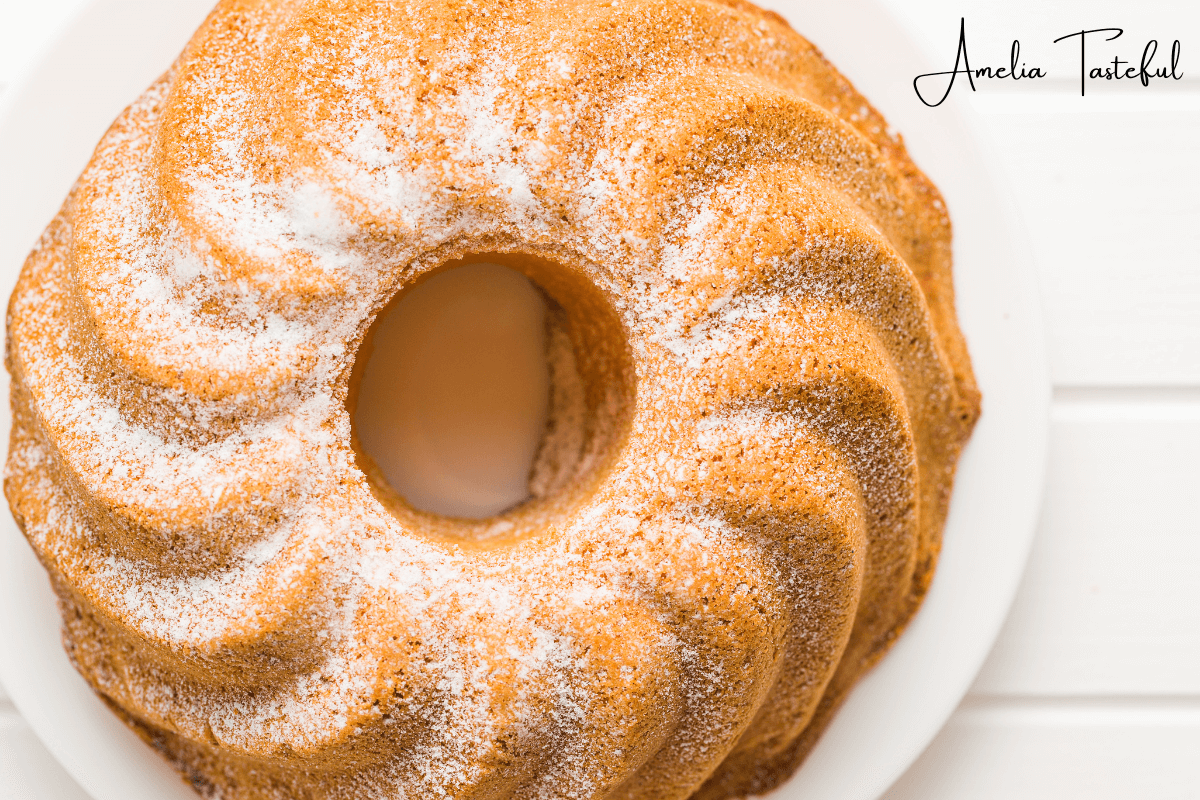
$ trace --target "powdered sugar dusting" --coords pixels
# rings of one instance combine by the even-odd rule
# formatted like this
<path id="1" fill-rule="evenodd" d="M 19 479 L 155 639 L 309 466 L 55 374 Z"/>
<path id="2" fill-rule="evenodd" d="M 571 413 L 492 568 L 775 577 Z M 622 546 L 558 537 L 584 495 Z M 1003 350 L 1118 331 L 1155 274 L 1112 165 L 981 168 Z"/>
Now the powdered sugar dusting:
<path id="1" fill-rule="evenodd" d="M 207 795 L 233 800 L 267 797 L 685 798 L 709 782 L 713 798 L 770 788 L 812 742 L 804 730 L 892 642 L 928 584 L 955 460 L 975 414 L 969 370 L 951 315 L 948 224 L 936 195 L 874 113 L 801 37 L 748 7 L 637 1 L 598 4 L 222 4 L 177 64 L 117 121 L 27 264 L 13 300 L 9 331 L 15 425 L 5 485 L 11 504 L 61 595 L 67 647 L 79 670 Z M 532 509 L 475 526 L 388 507 L 358 463 L 346 404 L 352 364 L 371 320 L 397 292 L 449 260 L 485 253 L 539 259 L 549 293 L 590 286 L 548 329 L 552 417 L 531 478 Z M 616 376 L 608 387 L 578 379 L 583 368 Z"/>

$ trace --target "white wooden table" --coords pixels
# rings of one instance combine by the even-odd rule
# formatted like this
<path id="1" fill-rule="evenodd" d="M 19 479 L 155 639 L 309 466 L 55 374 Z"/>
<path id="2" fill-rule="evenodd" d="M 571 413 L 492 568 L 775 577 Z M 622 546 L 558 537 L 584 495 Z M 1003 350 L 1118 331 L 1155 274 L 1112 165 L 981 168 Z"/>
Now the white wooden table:
<path id="1" fill-rule="evenodd" d="M 1133 51 L 1146 39 L 1181 40 L 1184 79 L 1159 92 L 1096 91 L 1080 103 L 1077 82 L 1063 77 L 1006 86 L 984 85 L 971 101 L 980 111 L 1019 199 L 1041 276 L 1054 394 L 1046 501 L 1028 570 L 1008 622 L 969 696 L 925 754 L 887 794 L 888 800 L 1200 798 L 1200 464 L 1200 4 L 1185 0 L 1093 0 L 1089 2 L 886 0 L 918 39 L 950 70 L 961 14 L 967 15 L 973 67 L 1007 62 L 1009 41 L 1020 36 L 1024 55 L 1068 76 L 1077 53 L 1049 43 L 1055 37 L 1084 28 L 1123 26 Z M 84 800 L 85 795 L 48 755 L 0 691 L 0 800 Z M 0 94 L 22 72 L 82 0 L 0 0 Z"/>

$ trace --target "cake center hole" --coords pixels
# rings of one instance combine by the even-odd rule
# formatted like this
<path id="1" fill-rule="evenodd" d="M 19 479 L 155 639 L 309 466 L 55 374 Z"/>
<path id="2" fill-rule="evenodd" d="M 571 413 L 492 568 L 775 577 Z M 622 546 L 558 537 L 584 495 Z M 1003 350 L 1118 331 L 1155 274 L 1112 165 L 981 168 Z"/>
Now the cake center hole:
<path id="1" fill-rule="evenodd" d="M 544 294 L 522 273 L 495 263 L 474 263 L 442 271 L 408 291 L 385 310 L 370 333 L 370 351 L 358 384 L 353 421 L 360 449 L 372 459 L 380 477 L 411 506 L 419 510 L 454 517 L 480 519 L 496 515 L 531 498 L 530 481 L 546 429 L 551 394 L 548 307 Z"/>

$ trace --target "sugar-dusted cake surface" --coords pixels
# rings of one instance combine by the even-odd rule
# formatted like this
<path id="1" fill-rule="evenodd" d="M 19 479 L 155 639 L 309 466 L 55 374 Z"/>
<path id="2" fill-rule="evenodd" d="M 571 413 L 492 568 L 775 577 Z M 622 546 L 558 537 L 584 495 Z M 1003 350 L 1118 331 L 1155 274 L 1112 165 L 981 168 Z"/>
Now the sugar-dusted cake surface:
<path id="1" fill-rule="evenodd" d="M 432 0 L 397 2 L 232 0 L 219 4 L 173 67 L 116 121 L 27 262 L 9 306 L 7 358 L 15 417 L 4 491 L 61 600 L 66 650 L 93 688 L 204 795 L 223 798 L 723 798 L 770 790 L 794 771 L 855 681 L 886 652 L 916 610 L 932 578 L 957 460 L 980 405 L 953 307 L 950 224 L 942 200 L 877 112 L 802 38 L 777 17 L 745 3 L 695 0 Z M 481 522 L 417 512 L 389 490 L 352 432 L 357 364 L 379 311 L 434 270 L 477 261 L 506 264 L 533 279 L 550 302 L 551 413 L 525 504 Z"/>

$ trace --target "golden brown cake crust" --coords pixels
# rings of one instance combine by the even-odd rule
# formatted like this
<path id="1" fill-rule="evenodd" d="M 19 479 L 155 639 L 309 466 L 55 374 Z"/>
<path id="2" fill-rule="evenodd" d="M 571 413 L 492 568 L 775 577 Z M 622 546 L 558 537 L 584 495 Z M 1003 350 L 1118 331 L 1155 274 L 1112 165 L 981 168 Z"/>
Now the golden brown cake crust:
<path id="1" fill-rule="evenodd" d="M 9 305 L 7 352 L 14 418 L 4 492 L 61 600 L 66 650 L 94 689 L 203 794 L 225 798 L 725 798 L 769 790 L 795 770 L 855 681 L 884 654 L 915 612 L 932 579 L 957 459 L 979 412 L 979 396 L 953 309 L 950 224 L 941 198 L 876 111 L 780 17 L 743 2 L 640 0 L 601 2 L 389 2 L 228 0 L 217 7 L 171 70 L 117 120 L 27 262 Z M 478 260 L 503 262 L 529 275 L 550 298 L 578 382 L 579 430 L 557 443 L 534 501 L 479 523 L 418 513 L 380 484 L 351 433 L 354 359 L 380 309 L 436 269 Z"/>

